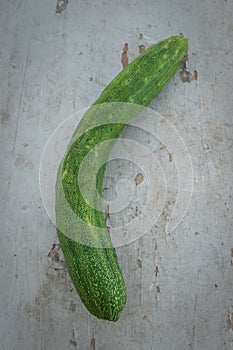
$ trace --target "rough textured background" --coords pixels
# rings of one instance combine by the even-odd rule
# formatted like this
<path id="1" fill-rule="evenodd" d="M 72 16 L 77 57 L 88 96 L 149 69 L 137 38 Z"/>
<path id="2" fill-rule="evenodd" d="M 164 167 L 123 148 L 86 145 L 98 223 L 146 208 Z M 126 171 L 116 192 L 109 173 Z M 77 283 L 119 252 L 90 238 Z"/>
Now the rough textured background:
<path id="1" fill-rule="evenodd" d="M 23 350 L 27 349 L 44 350 L 83 349 L 186 350 L 233 350 L 233 268 L 232 207 L 232 150 L 233 26 L 232 22 L 233 4 L 230 0 L 162 1 L 70 0 L 64 11 L 53 1 L 13 0 L 0 3 L 0 63 L 0 118 L 1 166 L 0 170 L 1 192 L 0 318 L 0 350 Z M 97 320 L 86 312 L 73 288 L 64 265 L 61 261 L 55 261 L 47 256 L 52 244 L 57 242 L 56 233 L 46 214 L 40 197 L 38 176 L 40 159 L 45 143 L 56 126 L 70 115 L 94 102 L 108 82 L 121 70 L 121 54 L 125 41 L 129 44 L 129 62 L 138 54 L 138 37 L 140 32 L 154 41 L 183 32 L 190 42 L 188 69 L 198 71 L 198 80 L 189 84 L 181 82 L 178 74 L 152 104 L 153 108 L 168 118 L 181 134 L 191 154 L 194 170 L 194 193 L 188 212 L 183 221 L 168 240 L 164 229 L 165 215 L 147 235 L 133 244 L 118 249 L 119 261 L 126 280 L 128 292 L 128 302 L 119 322 L 115 324 Z M 165 167 L 171 166 L 165 153 L 160 156 Z"/>

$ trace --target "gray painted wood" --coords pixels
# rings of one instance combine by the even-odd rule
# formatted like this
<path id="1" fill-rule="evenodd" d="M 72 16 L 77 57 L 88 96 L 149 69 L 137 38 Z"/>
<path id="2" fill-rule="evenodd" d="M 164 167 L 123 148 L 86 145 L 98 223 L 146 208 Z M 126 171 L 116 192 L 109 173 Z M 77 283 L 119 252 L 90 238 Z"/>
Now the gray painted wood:
<path id="1" fill-rule="evenodd" d="M 0 77 L 1 204 L 0 307 L 0 346 L 1 350 L 28 349 L 42 350 L 85 349 L 116 349 L 233 350 L 233 271 L 231 251 L 232 247 L 232 78 L 233 28 L 232 23 L 233 3 L 229 1 L 157 1 L 132 2 L 118 1 L 70 1 L 62 14 L 56 13 L 56 1 L 14 1 L 0 3 L 0 60 L 1 64 Z M 127 285 L 128 301 L 120 320 L 116 324 L 98 320 L 87 313 L 74 290 L 63 261 L 54 261 L 47 255 L 53 243 L 57 243 L 56 232 L 43 207 L 39 189 L 39 165 L 44 146 L 54 129 L 73 113 L 91 104 L 107 84 L 121 69 L 121 54 L 124 43 L 128 41 L 130 62 L 138 53 L 138 36 L 141 31 L 147 44 L 181 32 L 190 39 L 188 70 L 198 70 L 198 80 L 182 84 L 178 74 L 151 105 L 174 125 L 184 139 L 192 159 L 194 174 L 194 188 L 191 203 L 184 220 L 170 236 L 165 233 L 166 210 L 155 226 L 144 237 L 129 245 L 116 249 Z M 169 161 L 167 150 L 160 150 L 160 161 L 173 183 L 175 163 Z M 120 172 L 110 168 L 105 181 L 114 187 Z M 131 133 L 143 143 L 148 137 L 128 128 L 125 132 L 126 137 Z M 134 171 L 129 167 L 128 176 L 134 176 Z"/>

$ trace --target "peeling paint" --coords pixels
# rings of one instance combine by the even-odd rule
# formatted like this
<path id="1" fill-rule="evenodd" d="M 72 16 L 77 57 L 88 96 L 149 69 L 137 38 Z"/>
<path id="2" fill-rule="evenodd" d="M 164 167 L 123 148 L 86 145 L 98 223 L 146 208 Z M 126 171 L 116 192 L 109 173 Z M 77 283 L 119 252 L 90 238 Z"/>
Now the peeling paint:
<path id="1" fill-rule="evenodd" d="M 68 0 L 57 0 L 56 11 L 56 13 L 61 14 L 66 8 L 68 4 Z"/>

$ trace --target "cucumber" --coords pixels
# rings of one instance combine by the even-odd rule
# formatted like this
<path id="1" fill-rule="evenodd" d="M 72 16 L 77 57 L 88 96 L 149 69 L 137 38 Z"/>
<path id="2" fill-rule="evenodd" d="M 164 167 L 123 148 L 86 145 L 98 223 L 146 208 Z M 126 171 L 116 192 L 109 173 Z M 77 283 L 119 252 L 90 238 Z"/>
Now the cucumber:
<path id="1" fill-rule="evenodd" d="M 57 232 L 68 270 L 74 285 L 86 309 L 97 318 L 112 321 L 118 320 L 126 302 L 126 289 L 123 277 L 118 262 L 116 252 L 111 242 L 105 223 L 103 214 L 101 210 L 101 194 L 106 162 L 113 146 L 128 120 L 137 115 L 141 108 L 149 104 L 175 74 L 181 61 L 187 52 L 188 44 L 187 39 L 179 36 L 174 36 L 161 41 L 147 49 L 113 79 L 93 105 L 85 114 L 75 131 L 58 170 L 56 188 L 56 216 Z M 85 164 L 82 178 L 78 176 L 83 161 L 89 152 L 94 151 L 101 143 L 101 147 L 94 158 Z M 80 184 L 89 184 L 88 201 L 84 199 Z M 120 102 L 126 102 L 126 110 L 122 106 Z M 98 171 L 97 179 L 93 179 L 93 175 Z M 114 113 L 111 111 L 114 106 Z"/>

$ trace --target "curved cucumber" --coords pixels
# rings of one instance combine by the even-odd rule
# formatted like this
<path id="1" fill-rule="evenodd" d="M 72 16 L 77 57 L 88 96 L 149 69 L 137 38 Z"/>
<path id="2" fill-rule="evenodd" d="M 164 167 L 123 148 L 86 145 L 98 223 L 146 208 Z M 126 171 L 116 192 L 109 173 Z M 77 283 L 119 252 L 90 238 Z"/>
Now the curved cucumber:
<path id="1" fill-rule="evenodd" d="M 187 39 L 177 36 L 173 36 L 158 43 L 148 48 L 121 72 L 105 89 L 90 109 L 85 114 L 74 133 L 58 172 L 56 188 L 56 209 L 57 233 L 65 258 L 68 270 L 74 285 L 87 310 L 98 318 L 113 321 L 117 321 L 126 303 L 126 288 L 119 266 L 115 250 L 112 245 L 106 228 L 103 214 L 101 210 L 101 201 L 100 197 L 105 169 L 103 165 L 107 160 L 115 141 L 103 142 L 110 140 L 116 140 L 120 135 L 127 121 L 137 114 L 142 106 L 148 105 L 169 81 L 176 72 L 182 59 L 186 53 L 188 48 Z M 139 105 L 139 109 L 132 107 L 121 119 L 120 107 L 114 118 L 111 112 L 111 103 L 126 102 Z M 99 144 L 103 145 L 101 152 L 97 152 L 96 157 L 86 165 L 84 175 L 81 179 L 78 176 L 81 165 L 87 154 Z M 81 183 L 90 183 L 89 196 L 91 203 L 96 203 L 95 207 L 86 201 L 80 188 Z M 95 183 L 90 175 L 100 169 Z M 103 112 L 99 119 L 103 121 L 96 124 L 97 117 Z M 104 104 L 103 110 L 100 104 Z"/>

